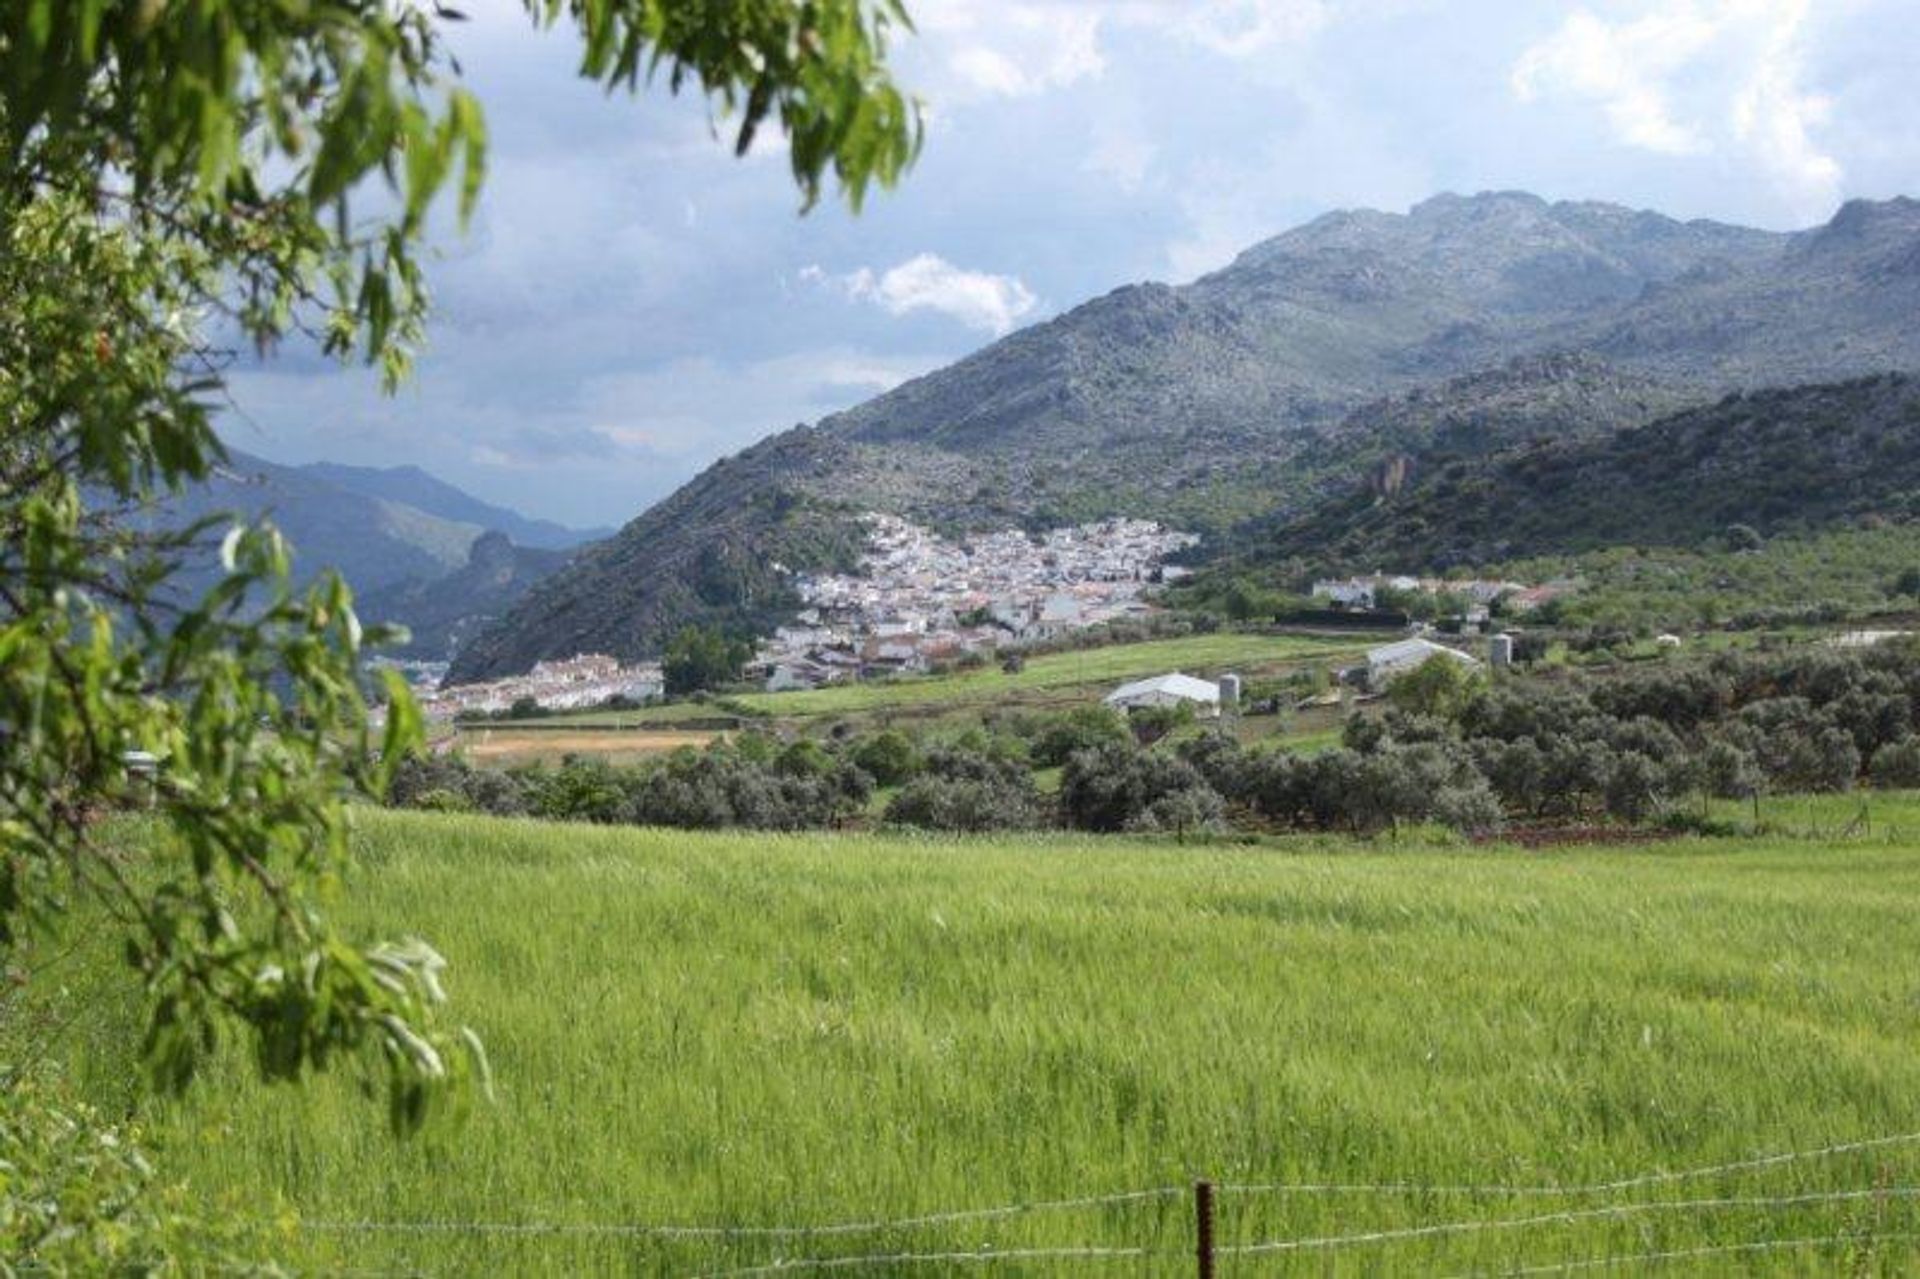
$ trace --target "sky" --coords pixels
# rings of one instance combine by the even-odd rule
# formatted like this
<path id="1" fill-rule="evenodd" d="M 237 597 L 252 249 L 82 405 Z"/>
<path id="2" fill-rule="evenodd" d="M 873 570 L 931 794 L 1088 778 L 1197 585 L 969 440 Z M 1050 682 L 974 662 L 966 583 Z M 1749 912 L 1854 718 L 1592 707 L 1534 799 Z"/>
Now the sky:
<path id="1" fill-rule="evenodd" d="M 389 398 L 371 373 L 291 352 L 233 372 L 228 442 L 276 460 L 419 465 L 485 499 L 578 526 L 623 524 L 717 458 L 800 422 L 812 422 L 1128 282 L 1193 280 L 1263 239 L 1335 208 L 1404 209 L 1437 192 L 1517 189 L 1778 229 L 1822 223 L 1844 199 L 1920 192 L 1920 0 L 907 0 L 918 31 L 895 42 L 892 65 L 926 106 L 926 150 L 899 189 L 874 194 L 858 217 L 829 199 L 804 216 L 777 136 L 739 160 L 702 100 L 605 92 L 579 80 L 567 31 L 536 32 L 517 0 L 471 0 L 452 46 L 487 111 L 492 154 L 479 212 L 467 228 L 437 231 L 427 265 L 436 309 L 414 381 Z"/>

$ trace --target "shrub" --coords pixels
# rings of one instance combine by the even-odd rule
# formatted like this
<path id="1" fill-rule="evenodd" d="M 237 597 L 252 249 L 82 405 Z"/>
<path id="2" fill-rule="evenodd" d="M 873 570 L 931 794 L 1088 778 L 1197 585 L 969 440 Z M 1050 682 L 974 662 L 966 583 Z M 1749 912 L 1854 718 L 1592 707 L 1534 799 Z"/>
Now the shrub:
<path id="1" fill-rule="evenodd" d="M 1089 831 L 1121 831 L 1166 798 L 1187 790 L 1204 790 L 1216 806 L 1219 799 L 1192 764 L 1176 755 L 1131 747 L 1121 743 L 1111 743 L 1073 754 L 1069 759 L 1062 774 L 1061 800 L 1063 813 L 1070 824 Z M 1201 795 L 1182 802 L 1204 807 L 1209 801 Z"/>
<path id="2" fill-rule="evenodd" d="M 1224 806 L 1220 795 L 1205 785 L 1193 785 L 1165 793 L 1127 820 L 1124 829 L 1132 833 L 1171 833 L 1178 836 L 1219 830 L 1223 826 Z"/>
<path id="3" fill-rule="evenodd" d="M 880 786 L 899 786 L 915 776 L 924 766 L 919 751 L 911 739 L 899 731 L 889 729 L 860 740 L 849 753 L 850 761 L 864 771 Z"/>
<path id="4" fill-rule="evenodd" d="M 1873 757 L 1870 769 L 1871 780 L 1877 788 L 1920 788 L 1920 739 L 1910 738 L 1881 747 Z"/>
<path id="5" fill-rule="evenodd" d="M 979 832 L 1030 828 L 1042 824 L 1043 809 L 1030 775 L 1022 773 L 1018 777 L 987 780 L 977 777 L 923 775 L 910 780 L 888 804 L 884 820 L 893 824 L 950 832 Z"/>
<path id="6" fill-rule="evenodd" d="M 1062 767 L 1073 753 L 1107 744 L 1124 743 L 1132 738 L 1126 718 L 1109 707 L 1101 705 L 1080 707 L 1045 720 L 1035 733 L 1030 734 L 1032 760 L 1043 767 Z"/>

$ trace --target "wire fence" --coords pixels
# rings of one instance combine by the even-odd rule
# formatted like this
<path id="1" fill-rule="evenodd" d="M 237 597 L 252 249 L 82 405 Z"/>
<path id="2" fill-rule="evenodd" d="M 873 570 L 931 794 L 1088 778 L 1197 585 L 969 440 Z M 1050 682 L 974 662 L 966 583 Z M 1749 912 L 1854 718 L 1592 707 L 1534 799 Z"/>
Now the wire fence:
<path id="1" fill-rule="evenodd" d="M 1090 1242 L 1041 1247 L 1029 1241 L 920 1249 L 896 1246 L 855 1253 L 773 1257 L 735 1268 L 704 1271 L 705 1279 L 728 1279 L 784 1273 L 984 1266 L 1017 1263 L 1080 1266 L 1188 1258 L 1206 1278 L 1217 1261 L 1319 1256 L 1350 1250 L 1662 1216 L 1765 1215 L 1870 1204 L 1878 1208 L 1920 1202 L 1920 1184 L 1885 1184 L 1771 1194 L 1719 1194 L 1683 1198 L 1643 1197 L 1646 1193 L 1690 1182 L 1746 1176 L 1800 1163 L 1920 1146 L 1920 1131 L 1838 1143 L 1689 1168 L 1583 1183 L 1280 1182 L 1174 1185 L 905 1216 L 796 1225 L 543 1221 L 343 1220 L 303 1222 L 302 1229 L 319 1233 L 515 1238 L 564 1237 L 792 1244 L 895 1235 L 1068 1212 L 1174 1203 L 1192 1197 L 1199 1219 L 1183 1250 L 1132 1242 Z M 1244 1199 L 1293 1197 L 1431 1197 L 1619 1199 L 1626 1201 L 1579 1203 L 1515 1216 L 1501 1213 L 1335 1233 L 1213 1243 L 1214 1196 Z M 1920 1231 L 1856 1229 L 1830 1234 L 1756 1239 L 1523 1265 L 1511 1270 L 1473 1273 L 1550 1274 L 1713 1256 L 1838 1246 L 1877 1247 L 1920 1240 Z"/>

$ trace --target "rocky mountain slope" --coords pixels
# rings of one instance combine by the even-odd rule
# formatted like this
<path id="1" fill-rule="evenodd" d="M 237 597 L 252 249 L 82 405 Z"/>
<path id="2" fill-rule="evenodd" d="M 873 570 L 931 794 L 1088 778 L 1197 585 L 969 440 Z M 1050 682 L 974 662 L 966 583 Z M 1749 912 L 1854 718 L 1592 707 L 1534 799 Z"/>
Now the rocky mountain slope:
<path id="1" fill-rule="evenodd" d="M 1250 560 L 1303 560 L 1328 568 L 1425 567 L 1490 563 L 1516 556 L 1626 545 L 1692 547 L 1726 542 L 1731 526 L 1743 525 L 1764 537 L 1865 520 L 1908 520 L 1920 515 L 1920 381 L 1909 375 L 1888 375 L 1837 383 L 1729 395 L 1718 402 L 1607 435 L 1537 440 L 1477 458 L 1427 454 L 1406 486 L 1394 495 L 1357 488 L 1243 548 Z"/>
<path id="2" fill-rule="evenodd" d="M 410 631 L 410 642 L 393 650 L 391 655 L 436 661 L 449 660 L 461 644 L 506 613 L 534 584 L 563 567 L 571 557 L 569 551 L 516 546 L 504 532 L 486 531 L 472 542 L 465 565 L 445 574 L 384 584 L 361 592 L 358 603 L 363 618 L 405 624 Z"/>
<path id="3" fill-rule="evenodd" d="M 673 627 L 691 619 L 761 627 L 787 603 L 773 562 L 817 568 L 846 556 L 856 511 L 879 508 L 953 529 L 1017 522 L 1038 527 L 1117 513 L 1164 519 L 1205 533 L 1216 551 L 1255 516 L 1279 524 L 1395 453 L 1416 454 L 1451 433 L 1480 431 L 1489 447 L 1533 431 L 1602 430 L 1735 390 L 1920 367 L 1920 201 L 1852 202 L 1824 226 L 1796 234 L 1766 232 L 1591 203 L 1550 203 L 1520 192 L 1432 198 L 1403 215 L 1363 211 L 1330 214 L 1250 249 L 1225 269 L 1185 286 L 1126 286 L 821 423 L 787 432 L 717 465 L 550 579 L 459 653 L 455 678 L 500 674 L 586 648 L 635 657 L 656 653 Z"/>

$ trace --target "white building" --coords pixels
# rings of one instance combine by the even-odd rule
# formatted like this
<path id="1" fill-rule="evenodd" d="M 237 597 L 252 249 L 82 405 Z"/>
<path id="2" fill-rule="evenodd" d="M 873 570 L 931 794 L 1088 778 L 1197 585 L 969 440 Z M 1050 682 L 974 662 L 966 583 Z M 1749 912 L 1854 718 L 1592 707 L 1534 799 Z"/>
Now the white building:
<path id="1" fill-rule="evenodd" d="M 1314 582 L 1311 593 L 1314 597 L 1326 599 L 1335 606 L 1349 608 L 1372 609 L 1375 604 L 1375 589 L 1373 583 L 1358 579 L 1332 580 L 1325 579 Z"/>
<path id="2" fill-rule="evenodd" d="M 1421 638 L 1415 637 L 1370 650 L 1368 654 L 1368 683 L 1377 690 L 1395 676 L 1418 668 L 1433 658 L 1442 657 L 1470 668 L 1478 668 L 1482 663 L 1464 652 Z"/>
<path id="3" fill-rule="evenodd" d="M 1202 714 L 1218 715 L 1220 701 L 1220 690 L 1217 684 L 1176 672 L 1122 685 L 1106 696 L 1104 704 L 1122 711 L 1145 707 L 1175 706 L 1184 703 L 1194 703 Z"/>

